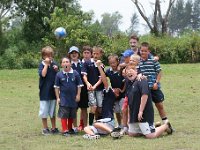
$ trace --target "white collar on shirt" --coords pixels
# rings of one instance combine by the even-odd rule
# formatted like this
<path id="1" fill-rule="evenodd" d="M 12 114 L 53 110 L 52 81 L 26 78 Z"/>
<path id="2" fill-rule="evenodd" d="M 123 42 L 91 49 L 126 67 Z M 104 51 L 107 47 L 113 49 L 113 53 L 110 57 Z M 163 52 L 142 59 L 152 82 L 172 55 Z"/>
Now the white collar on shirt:
<path id="1" fill-rule="evenodd" d="M 71 68 L 69 72 L 65 72 L 63 69 L 62 73 L 63 71 L 63 74 L 73 73 L 73 69 Z"/>

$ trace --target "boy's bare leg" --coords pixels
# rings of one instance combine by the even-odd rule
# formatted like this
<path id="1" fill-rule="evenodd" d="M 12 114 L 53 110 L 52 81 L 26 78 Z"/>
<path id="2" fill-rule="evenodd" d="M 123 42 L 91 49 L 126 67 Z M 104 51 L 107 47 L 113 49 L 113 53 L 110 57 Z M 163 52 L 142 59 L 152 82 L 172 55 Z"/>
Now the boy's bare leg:
<path id="1" fill-rule="evenodd" d="M 43 129 L 47 129 L 48 127 L 47 122 L 47 118 L 42 118 Z"/>
<path id="2" fill-rule="evenodd" d="M 106 124 L 100 122 L 96 122 L 95 124 L 94 122 L 94 127 L 100 129 L 104 131 L 107 131 L 109 133 L 113 132 L 112 131 L 111 127 L 110 129 Z"/>
<path id="3" fill-rule="evenodd" d="M 168 121 L 165 110 L 164 111 L 164 107 L 163 102 L 158 102 L 160 103 L 155 103 L 155 105 L 158 111 L 160 116 L 163 121 L 163 123 L 167 123 Z"/>
<path id="4" fill-rule="evenodd" d="M 82 127 L 86 127 L 87 126 L 87 122 L 88 118 L 87 108 L 82 108 L 81 111 L 81 119 L 83 119 L 83 124 L 84 126 Z"/>
<path id="5" fill-rule="evenodd" d="M 50 118 L 52 126 L 52 129 L 55 129 L 56 127 L 56 120 L 55 116 L 52 118 Z"/>
<path id="6" fill-rule="evenodd" d="M 118 126 L 121 126 L 122 120 L 121 113 L 116 113 L 117 123 L 118 121 Z"/>
<path id="7" fill-rule="evenodd" d="M 91 135 L 95 135 L 92 129 L 88 126 L 84 128 L 85 133 Z"/>

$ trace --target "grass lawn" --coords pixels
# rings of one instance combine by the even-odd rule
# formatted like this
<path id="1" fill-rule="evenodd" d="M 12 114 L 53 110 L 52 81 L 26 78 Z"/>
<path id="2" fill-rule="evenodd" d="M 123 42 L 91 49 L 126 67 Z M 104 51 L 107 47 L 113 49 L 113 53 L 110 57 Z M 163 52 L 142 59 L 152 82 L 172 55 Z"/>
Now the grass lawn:
<path id="1" fill-rule="evenodd" d="M 164 104 L 169 118 L 176 131 L 173 135 L 160 137 L 156 139 L 150 140 L 142 138 L 131 138 L 126 136 L 119 140 L 114 140 L 108 136 L 95 141 L 88 141 L 82 138 L 82 133 L 76 136 L 68 137 L 67 138 L 59 135 L 42 136 L 41 131 L 42 125 L 41 121 L 38 117 L 39 104 L 38 89 L 38 78 L 37 69 L 21 70 L 0 70 L 0 110 L 1 114 L 0 125 L 0 150 L 53 150 L 72 149 L 79 150 L 90 149 L 95 150 L 99 149 L 106 150 L 122 149 L 149 150 L 200 150 L 200 119 L 199 115 L 200 103 L 200 64 L 173 64 L 171 65 L 162 65 L 163 70 L 162 87 L 165 97 Z M 156 109 L 155 110 L 155 121 L 159 121 L 160 119 Z M 60 123 L 57 119 L 57 126 L 60 128 Z"/>

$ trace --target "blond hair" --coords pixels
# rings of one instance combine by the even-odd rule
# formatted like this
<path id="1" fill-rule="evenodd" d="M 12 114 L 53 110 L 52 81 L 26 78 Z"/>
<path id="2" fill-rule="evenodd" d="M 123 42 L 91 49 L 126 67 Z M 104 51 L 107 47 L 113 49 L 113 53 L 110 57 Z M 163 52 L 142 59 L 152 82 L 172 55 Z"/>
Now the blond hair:
<path id="1" fill-rule="evenodd" d="M 47 47 L 42 48 L 41 53 L 43 59 L 44 57 L 45 56 L 46 56 L 50 54 L 53 56 L 54 54 L 53 48 L 49 46 L 45 46 Z"/>
<path id="2" fill-rule="evenodd" d="M 134 55 L 131 55 L 130 59 L 135 60 L 139 62 L 140 60 L 140 56 L 136 54 L 132 54 Z"/>

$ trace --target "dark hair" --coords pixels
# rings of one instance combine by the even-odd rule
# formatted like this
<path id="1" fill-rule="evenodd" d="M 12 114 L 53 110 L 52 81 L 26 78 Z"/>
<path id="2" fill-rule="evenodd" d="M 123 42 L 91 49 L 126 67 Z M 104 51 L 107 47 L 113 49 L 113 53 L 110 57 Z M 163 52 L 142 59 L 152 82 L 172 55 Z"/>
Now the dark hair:
<path id="1" fill-rule="evenodd" d="M 61 58 L 60 63 L 61 64 L 64 58 L 65 60 L 65 58 L 68 59 L 70 61 L 72 60 L 68 57 L 65 56 Z"/>
<path id="2" fill-rule="evenodd" d="M 109 54 L 108 61 L 112 58 L 113 58 L 117 61 L 119 62 L 119 58 L 117 54 L 111 54 L 110 56 Z"/>
<path id="3" fill-rule="evenodd" d="M 98 46 L 94 46 L 92 50 L 94 51 L 97 50 L 101 52 L 103 55 L 104 52 L 102 48 Z"/>
<path id="4" fill-rule="evenodd" d="M 141 46 L 146 47 L 150 48 L 149 47 L 149 43 L 147 42 L 143 42 L 141 45 Z"/>
<path id="5" fill-rule="evenodd" d="M 138 36 L 133 34 L 133 35 L 130 36 L 130 39 L 134 39 L 138 41 L 139 41 L 139 37 Z"/>
<path id="6" fill-rule="evenodd" d="M 91 47 L 87 45 L 88 46 L 83 46 L 82 51 L 82 52 L 86 51 L 90 51 L 92 55 L 92 48 Z"/>

